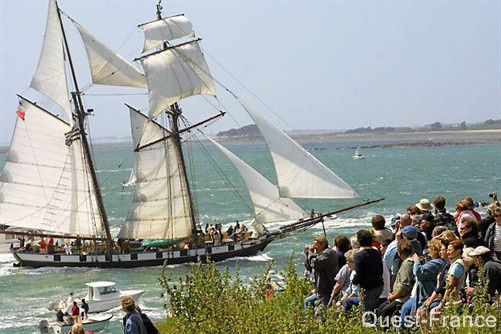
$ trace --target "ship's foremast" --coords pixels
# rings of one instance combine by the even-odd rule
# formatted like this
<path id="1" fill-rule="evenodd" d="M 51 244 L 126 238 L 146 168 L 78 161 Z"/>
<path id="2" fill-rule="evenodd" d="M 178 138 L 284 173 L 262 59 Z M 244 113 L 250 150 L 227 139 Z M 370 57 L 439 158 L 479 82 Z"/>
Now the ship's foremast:
<path id="1" fill-rule="evenodd" d="M 96 197 L 99 212 L 105 232 L 108 252 L 111 252 L 113 248 L 113 242 L 110 231 L 109 224 L 104 206 L 103 200 L 94 165 L 90 148 L 85 130 L 85 119 L 88 115 L 84 110 L 76 74 L 72 60 L 71 55 L 66 36 L 64 26 L 62 22 L 60 10 L 56 0 L 57 11 L 59 20 L 61 27 L 65 50 L 67 55 L 74 87 L 75 91 L 71 93 L 75 108 L 74 117 L 74 121 L 78 127 L 78 131 L 82 145 L 84 157 L 91 177 L 92 188 Z"/>

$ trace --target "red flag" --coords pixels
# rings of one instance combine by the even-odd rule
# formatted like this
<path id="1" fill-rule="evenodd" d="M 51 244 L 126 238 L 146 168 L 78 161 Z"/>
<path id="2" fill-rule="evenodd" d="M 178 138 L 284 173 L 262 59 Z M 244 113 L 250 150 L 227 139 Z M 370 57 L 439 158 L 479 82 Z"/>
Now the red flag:
<path id="1" fill-rule="evenodd" d="M 24 121 L 25 119 L 25 111 L 24 111 L 20 109 L 19 108 L 16 112 L 16 115 Z"/>

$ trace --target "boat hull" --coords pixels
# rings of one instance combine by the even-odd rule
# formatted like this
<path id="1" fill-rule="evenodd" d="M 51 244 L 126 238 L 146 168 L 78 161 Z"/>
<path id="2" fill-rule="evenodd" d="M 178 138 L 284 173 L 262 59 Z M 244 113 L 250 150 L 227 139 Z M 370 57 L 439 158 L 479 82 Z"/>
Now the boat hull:
<path id="1" fill-rule="evenodd" d="M 108 311 L 119 306 L 120 306 L 120 298 L 124 296 L 129 296 L 133 297 L 136 301 L 144 294 L 144 290 L 134 290 L 132 291 L 122 291 L 117 294 L 116 298 L 110 299 L 106 299 L 94 300 L 88 301 L 89 309 L 89 313 L 98 313 Z"/>
<path id="2" fill-rule="evenodd" d="M 222 261 L 233 257 L 252 256 L 263 250 L 276 237 L 262 236 L 256 239 L 253 239 L 242 242 L 219 246 L 210 246 L 203 248 L 180 250 L 117 254 L 111 256 L 103 255 L 87 255 L 75 254 L 71 255 L 59 254 L 39 254 L 20 252 L 14 249 L 12 252 L 17 261 L 19 266 L 36 268 L 41 267 L 88 267 L 111 268 L 131 268 L 151 266 L 168 265 L 180 264 L 200 261 L 205 262 L 209 259 L 215 262 Z"/>
<path id="3" fill-rule="evenodd" d="M 113 315 L 110 315 L 105 317 L 91 320 L 84 320 L 82 323 L 85 331 L 99 332 L 107 328 L 109 322 Z M 63 325 L 58 323 L 54 323 L 49 325 L 47 331 L 41 331 L 41 333 L 58 334 L 64 334 L 69 333 L 73 325 Z"/>

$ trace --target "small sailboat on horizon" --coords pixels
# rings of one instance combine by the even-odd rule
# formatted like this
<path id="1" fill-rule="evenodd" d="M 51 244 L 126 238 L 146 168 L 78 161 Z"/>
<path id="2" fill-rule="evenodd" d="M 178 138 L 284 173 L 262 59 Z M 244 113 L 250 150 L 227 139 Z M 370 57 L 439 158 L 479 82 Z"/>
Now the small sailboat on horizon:
<path id="1" fill-rule="evenodd" d="M 361 160 L 365 159 L 365 155 L 364 157 L 361 153 L 361 149 L 359 145 L 355 151 L 354 156 L 353 154 L 353 159 L 357 160 Z"/>

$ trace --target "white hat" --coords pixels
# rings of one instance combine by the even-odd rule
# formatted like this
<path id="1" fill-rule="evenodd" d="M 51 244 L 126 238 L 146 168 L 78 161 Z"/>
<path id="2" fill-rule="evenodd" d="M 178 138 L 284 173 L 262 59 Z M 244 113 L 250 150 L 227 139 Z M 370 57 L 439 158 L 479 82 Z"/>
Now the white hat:
<path id="1" fill-rule="evenodd" d="M 480 256 L 491 252 L 492 251 L 488 248 L 484 246 L 477 246 L 473 251 L 468 254 L 470 257 L 473 256 Z"/>
<path id="2" fill-rule="evenodd" d="M 416 203 L 416 207 L 423 211 L 429 211 L 432 207 L 432 206 L 429 200 L 425 198 L 422 199 L 418 202 L 420 203 Z"/>

